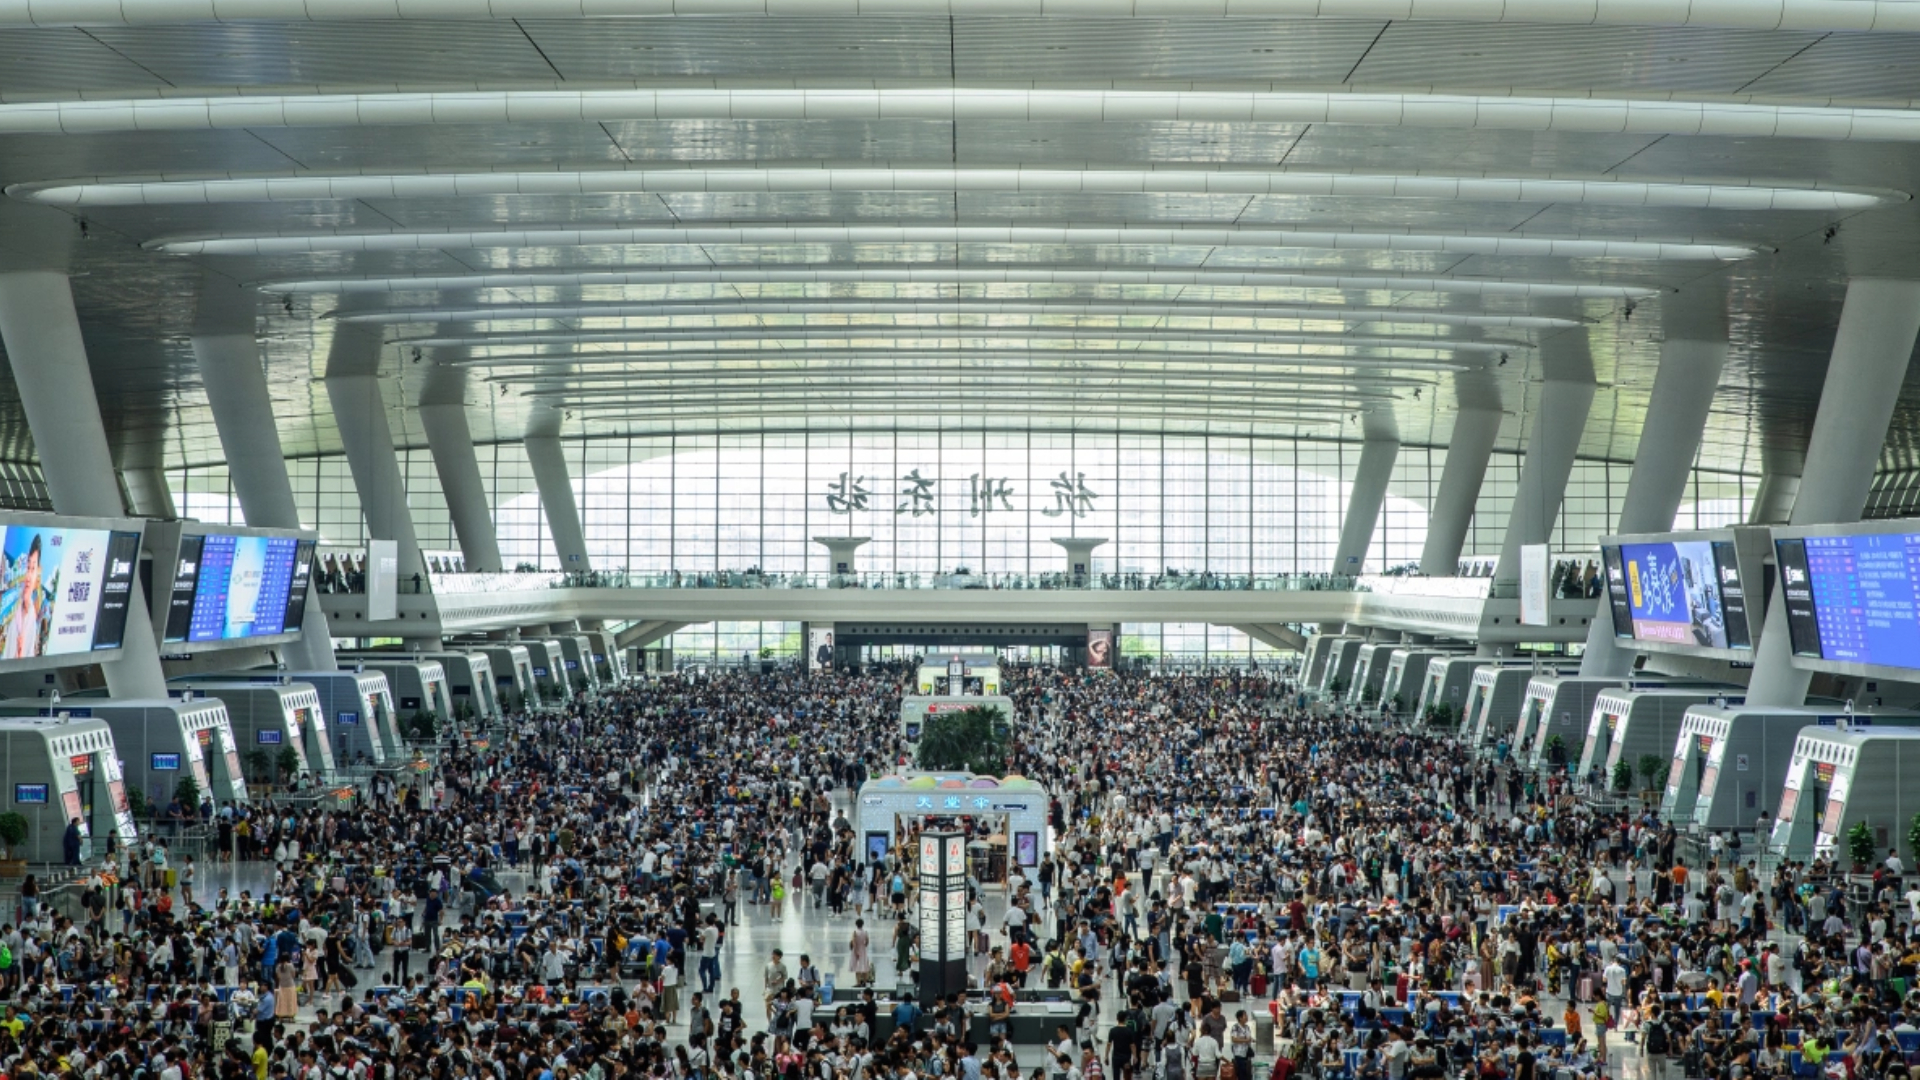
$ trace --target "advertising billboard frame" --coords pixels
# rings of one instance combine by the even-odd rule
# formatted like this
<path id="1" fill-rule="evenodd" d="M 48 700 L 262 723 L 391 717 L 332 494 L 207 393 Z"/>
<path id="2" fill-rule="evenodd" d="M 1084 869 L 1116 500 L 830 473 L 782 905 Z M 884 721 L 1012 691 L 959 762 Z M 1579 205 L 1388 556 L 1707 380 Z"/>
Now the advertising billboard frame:
<path id="1" fill-rule="evenodd" d="M 1766 615 L 1766 602 L 1771 593 L 1768 577 L 1773 548 L 1768 528 L 1756 526 L 1732 526 L 1716 529 L 1674 531 L 1665 533 L 1608 535 L 1600 538 L 1601 563 L 1606 579 L 1601 601 L 1610 608 L 1597 616 L 1607 621 L 1621 650 L 1669 654 L 1751 663 L 1758 652 Z M 1702 542 L 1713 544 L 1731 544 L 1742 594 L 1741 599 L 1750 647 L 1736 648 L 1652 640 L 1619 633 L 1615 594 L 1621 548 L 1627 547 Z M 1730 606 L 1724 582 L 1716 582 L 1723 612 Z"/>

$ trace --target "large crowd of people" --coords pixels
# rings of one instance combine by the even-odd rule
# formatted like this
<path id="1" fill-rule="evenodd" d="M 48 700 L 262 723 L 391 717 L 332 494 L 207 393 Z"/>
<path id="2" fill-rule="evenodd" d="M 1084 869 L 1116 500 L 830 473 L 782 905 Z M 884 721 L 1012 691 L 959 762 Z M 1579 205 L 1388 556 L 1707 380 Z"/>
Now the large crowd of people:
<path id="1" fill-rule="evenodd" d="M 1280 672 L 1172 676 L 1035 668 L 1006 676 L 1016 708 L 1008 766 L 1050 790 L 1051 845 L 1028 878 L 971 883 L 971 1001 L 918 1002 L 917 860 L 857 844 L 846 813 L 861 782 L 911 761 L 899 720 L 905 669 L 679 675 L 583 694 L 564 709 L 513 717 L 485 743 L 447 746 L 434 766 L 345 809 L 223 808 L 220 828 L 249 838 L 252 889 L 221 888 L 228 875 L 148 843 L 117 852 L 112 875 L 55 900 L 32 889 L 0 930 L 0 1073 L 173 1080 L 474 1078 L 478 1080 L 908 1080 L 1256 1080 L 1256 1071 L 1326 1080 L 1779 1078 L 1845 1068 L 1849 1080 L 1904 1075 L 1915 1029 L 1920 895 L 1894 854 L 1867 881 L 1825 864 L 1766 866 L 1753 845 L 1702 853 L 1635 803 L 1604 802 L 1471 752 L 1446 732 L 1310 706 Z M 793 920 L 810 948 L 741 958 L 741 929 Z M 1045 1044 L 1009 1039 L 1033 994 L 1067 1002 Z"/>

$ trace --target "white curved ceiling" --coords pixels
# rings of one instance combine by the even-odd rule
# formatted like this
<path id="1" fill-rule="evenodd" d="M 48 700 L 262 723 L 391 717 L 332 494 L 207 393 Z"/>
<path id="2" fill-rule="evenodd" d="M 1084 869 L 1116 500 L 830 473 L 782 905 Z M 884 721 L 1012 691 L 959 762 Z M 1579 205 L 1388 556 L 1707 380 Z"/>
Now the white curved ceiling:
<path id="1" fill-rule="evenodd" d="M 395 424 L 417 442 L 419 395 L 459 372 L 480 438 L 518 438 L 534 405 L 574 412 L 568 432 L 982 425 L 1324 435 L 1342 410 L 1390 414 L 1407 440 L 1445 444 L 1458 403 L 1499 401 L 1507 446 L 1524 438 L 1538 381 L 1569 350 L 1589 357 L 1602 386 L 1582 452 L 1631 458 L 1660 339 L 1707 308 L 1736 344 L 1701 461 L 1752 470 L 1766 449 L 1803 440 L 1845 282 L 1853 275 L 1920 276 L 1920 0 L 1735 0 L 1655 6 L 1628 0 L 1005 0 L 990 13 L 941 0 L 0 0 L 0 268 L 51 263 L 72 268 L 101 393 L 121 445 L 164 444 L 170 461 L 219 458 L 188 344 L 202 293 L 243 296 L 260 335 L 291 452 L 339 445 L 317 377 L 342 326 L 377 328 Z"/>

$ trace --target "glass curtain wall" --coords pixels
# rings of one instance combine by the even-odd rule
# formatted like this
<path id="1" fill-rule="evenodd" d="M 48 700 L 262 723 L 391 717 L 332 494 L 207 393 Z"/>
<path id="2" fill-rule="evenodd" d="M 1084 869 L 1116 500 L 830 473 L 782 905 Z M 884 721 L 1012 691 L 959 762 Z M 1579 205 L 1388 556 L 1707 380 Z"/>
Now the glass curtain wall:
<path id="1" fill-rule="evenodd" d="M 564 444 L 592 559 L 602 569 L 825 571 L 825 555 L 812 536 L 871 536 L 859 556 L 861 569 L 893 573 L 1045 573 L 1064 568 L 1055 536 L 1102 536 L 1095 572 L 1326 573 L 1330 568 L 1360 451 L 1359 443 L 1298 439 L 967 431 L 881 435 L 782 433 L 569 439 Z M 476 447 L 504 559 L 509 566 L 559 567 L 522 445 L 505 441 Z M 1371 573 L 1418 563 L 1446 448 L 1402 446 L 1364 568 Z M 1575 464 L 1551 542 L 1557 552 L 1588 552 L 1616 521 L 1632 463 L 1583 460 Z M 301 519 L 333 544 L 364 542 L 364 520 L 344 456 L 324 455 L 288 459 Z M 1264 654 L 1265 648 L 1224 627 L 1157 625 L 1125 628 L 1131 652 L 1223 661 Z M 1675 528 L 1709 528 L 1744 522 L 1758 478 L 1695 468 Z M 1468 558 L 1497 556 L 1522 464 L 1520 453 L 1497 452 L 1490 463 L 1463 551 Z M 422 446 L 399 451 L 417 536 L 428 550 L 458 547 L 430 455 Z M 798 627 L 753 624 L 692 627 L 674 636 L 675 649 L 719 658 L 786 650 Z M 223 463 L 173 470 L 168 476 L 182 513 L 210 522 L 242 523 Z"/>

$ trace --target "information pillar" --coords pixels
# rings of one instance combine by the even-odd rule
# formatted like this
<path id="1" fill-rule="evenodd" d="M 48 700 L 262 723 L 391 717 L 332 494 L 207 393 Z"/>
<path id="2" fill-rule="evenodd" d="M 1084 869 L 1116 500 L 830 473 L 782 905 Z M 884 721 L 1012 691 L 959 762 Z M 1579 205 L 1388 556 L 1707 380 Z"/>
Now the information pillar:
<path id="1" fill-rule="evenodd" d="M 918 990 L 922 1007 L 930 1008 L 947 996 L 967 989 L 967 912 L 966 837 L 959 832 L 923 832 L 920 839 L 920 903 L 919 908 L 921 957 Z"/>

